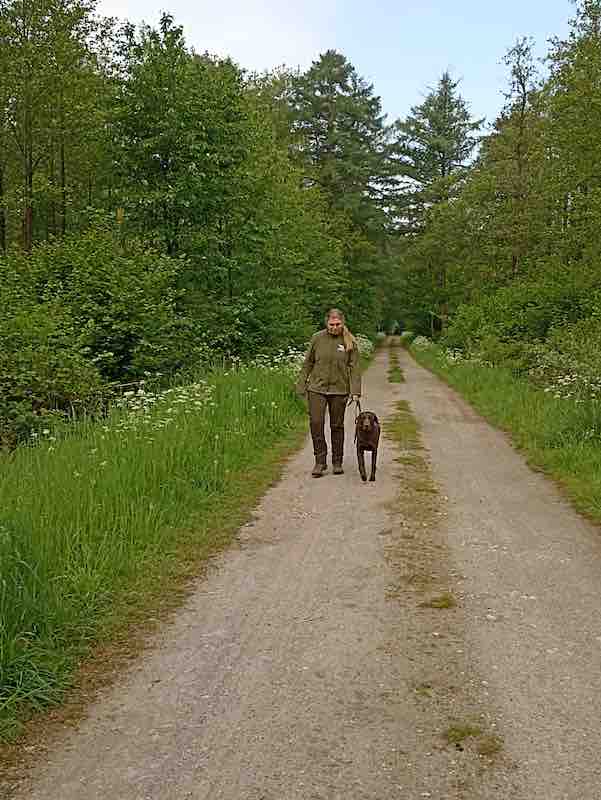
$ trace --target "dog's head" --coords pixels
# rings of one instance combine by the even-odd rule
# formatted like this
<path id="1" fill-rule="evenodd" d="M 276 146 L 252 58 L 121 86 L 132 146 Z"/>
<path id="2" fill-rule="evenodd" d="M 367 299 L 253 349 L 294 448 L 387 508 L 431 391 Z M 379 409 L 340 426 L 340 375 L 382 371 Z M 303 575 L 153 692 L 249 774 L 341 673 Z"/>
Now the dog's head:
<path id="1" fill-rule="evenodd" d="M 363 411 L 358 415 L 356 424 L 358 430 L 368 433 L 376 429 L 379 424 L 378 417 L 373 412 L 367 411 Z"/>

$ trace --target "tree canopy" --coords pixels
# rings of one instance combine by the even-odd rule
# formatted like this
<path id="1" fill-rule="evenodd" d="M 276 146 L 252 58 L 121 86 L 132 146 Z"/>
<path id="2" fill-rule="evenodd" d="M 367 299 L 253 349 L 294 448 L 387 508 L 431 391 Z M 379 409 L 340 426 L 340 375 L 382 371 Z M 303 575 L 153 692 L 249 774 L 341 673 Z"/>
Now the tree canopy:
<path id="1" fill-rule="evenodd" d="M 146 372 L 166 375 L 190 368 L 204 359 L 246 355 L 306 341 L 328 306 L 343 306 L 352 328 L 370 335 L 399 321 L 435 335 L 468 330 L 469 311 L 495 294 L 534 280 L 544 288 L 562 280 L 588 287 L 587 313 L 597 313 L 593 301 L 601 215 L 600 141 L 601 7 L 599 0 L 579 0 L 568 36 L 550 44 L 545 77 L 538 74 L 529 39 L 518 39 L 505 55 L 508 74 L 505 106 L 486 132 L 462 95 L 460 82 L 447 71 L 405 118 L 389 122 L 375 89 L 342 53 L 327 49 L 303 72 L 282 68 L 263 75 L 250 74 L 231 60 L 193 51 L 172 15 L 164 14 L 157 25 L 122 25 L 98 15 L 93 0 L 0 0 L 0 331 L 28 355 L 17 369 L 15 353 L 4 348 L 0 370 L 14 429 L 27 429 L 40 407 L 72 408 L 74 395 L 88 396 L 75 372 L 92 388 L 109 381 L 138 379 Z M 72 369 L 53 379 L 50 356 L 33 356 L 42 337 L 49 337 Z M 39 325 L 52 309 L 54 326 Z M 33 400 L 26 385 L 39 386 Z"/>

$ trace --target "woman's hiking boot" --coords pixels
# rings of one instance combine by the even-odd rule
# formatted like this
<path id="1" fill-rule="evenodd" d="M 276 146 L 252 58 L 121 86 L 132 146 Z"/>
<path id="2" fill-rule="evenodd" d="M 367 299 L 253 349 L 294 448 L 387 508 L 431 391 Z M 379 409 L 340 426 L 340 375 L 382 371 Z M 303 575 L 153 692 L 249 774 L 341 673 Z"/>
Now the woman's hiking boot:
<path id="1" fill-rule="evenodd" d="M 326 473 L 327 469 L 327 465 L 324 463 L 320 463 L 316 462 L 311 474 L 314 477 L 320 477 Z"/>

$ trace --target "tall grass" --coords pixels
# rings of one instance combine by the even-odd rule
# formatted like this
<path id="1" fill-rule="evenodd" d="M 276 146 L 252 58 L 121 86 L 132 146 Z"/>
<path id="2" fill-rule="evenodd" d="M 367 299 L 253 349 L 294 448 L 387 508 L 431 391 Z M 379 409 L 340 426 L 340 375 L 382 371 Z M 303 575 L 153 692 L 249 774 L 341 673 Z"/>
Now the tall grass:
<path id="1" fill-rule="evenodd" d="M 149 581 L 176 552 L 182 537 L 197 543 L 199 550 L 208 548 L 206 518 L 227 496 L 236 480 L 252 468 L 279 438 L 302 425 L 304 409 L 291 390 L 293 379 L 289 365 L 265 365 L 229 372 L 217 371 L 188 386 L 154 396 L 135 393 L 101 423 L 75 426 L 74 432 L 54 442 L 50 433 L 37 446 L 22 448 L 0 459 L 0 737 L 12 734 L 21 714 L 57 701 L 69 680 L 74 665 L 110 618 L 117 614 L 139 581 Z"/>
<path id="2" fill-rule="evenodd" d="M 534 385 L 525 378 L 516 376 L 510 369 L 490 366 L 473 361 L 449 358 L 441 348 L 432 345 L 427 347 L 412 347 L 411 351 L 418 362 L 432 370 L 460 392 L 482 415 L 496 425 L 511 433 L 513 442 L 524 452 L 530 464 L 542 469 L 560 482 L 576 507 L 597 522 L 601 522 L 601 403 L 595 399 L 577 400 L 571 397 L 557 396 Z"/>

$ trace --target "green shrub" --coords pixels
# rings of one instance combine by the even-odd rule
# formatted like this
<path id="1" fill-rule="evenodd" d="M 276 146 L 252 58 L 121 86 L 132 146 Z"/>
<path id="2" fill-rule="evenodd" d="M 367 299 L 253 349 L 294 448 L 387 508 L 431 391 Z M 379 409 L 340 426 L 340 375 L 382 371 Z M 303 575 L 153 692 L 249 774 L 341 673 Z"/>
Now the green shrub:
<path id="1" fill-rule="evenodd" d="M 75 322 L 67 309 L 58 301 L 44 303 L 16 305 L 0 309 L 0 448 L 15 446 L 19 441 L 36 437 L 57 418 L 64 419 L 100 401 L 102 382 L 98 370 L 90 361 Z"/>
<path id="2" fill-rule="evenodd" d="M 104 394 L 109 381 L 126 382 L 153 373 L 174 372 L 201 360 L 206 353 L 194 321 L 179 311 L 177 281 L 182 262 L 150 252 L 134 241 L 125 250 L 109 231 L 93 230 L 84 235 L 46 243 L 37 247 L 29 254 L 14 249 L 0 259 L 0 284 L 3 288 L 0 313 L 0 445 L 11 446 L 45 426 L 44 417 L 55 412 L 62 416 L 95 409 Z"/>
<path id="3" fill-rule="evenodd" d="M 260 290 L 247 291 L 244 296 L 231 298 L 227 301 L 192 294 L 186 302 L 189 317 L 195 320 L 197 341 L 202 343 L 214 360 L 227 356 L 235 356 L 246 360 L 259 353 L 273 353 L 292 344 L 301 345 L 309 338 L 315 329 L 307 309 L 294 300 L 289 291 L 275 287 L 265 287 Z"/>
<path id="4" fill-rule="evenodd" d="M 134 241 L 123 247 L 110 232 L 96 230 L 37 248 L 31 258 L 31 270 L 35 273 L 37 290 L 43 298 L 59 296 L 68 307 L 85 335 L 91 358 L 105 378 L 124 381 L 142 376 L 143 371 L 169 371 L 192 359 L 193 342 L 187 322 L 178 312 L 177 280 L 183 265 L 181 260 L 160 255 Z"/>
<path id="5" fill-rule="evenodd" d="M 572 364 L 574 368 L 583 371 L 592 376 L 597 376 L 601 378 L 601 319 L 597 317 L 590 317 L 576 322 L 552 328 L 549 333 L 548 344 L 563 356 L 566 363 Z"/>
<path id="6" fill-rule="evenodd" d="M 478 302 L 460 306 L 444 336 L 444 343 L 448 346 L 461 348 L 469 352 L 480 352 L 484 345 L 491 353 L 497 349 L 501 364 L 513 356 L 502 349 L 506 343 L 512 348 L 514 342 L 530 342 L 543 341 L 552 328 L 576 321 L 587 314 L 587 305 L 590 301 L 591 291 L 598 279 L 593 270 L 584 270 L 580 273 L 561 267 L 555 267 L 537 276 L 524 278 L 495 291 Z"/>

